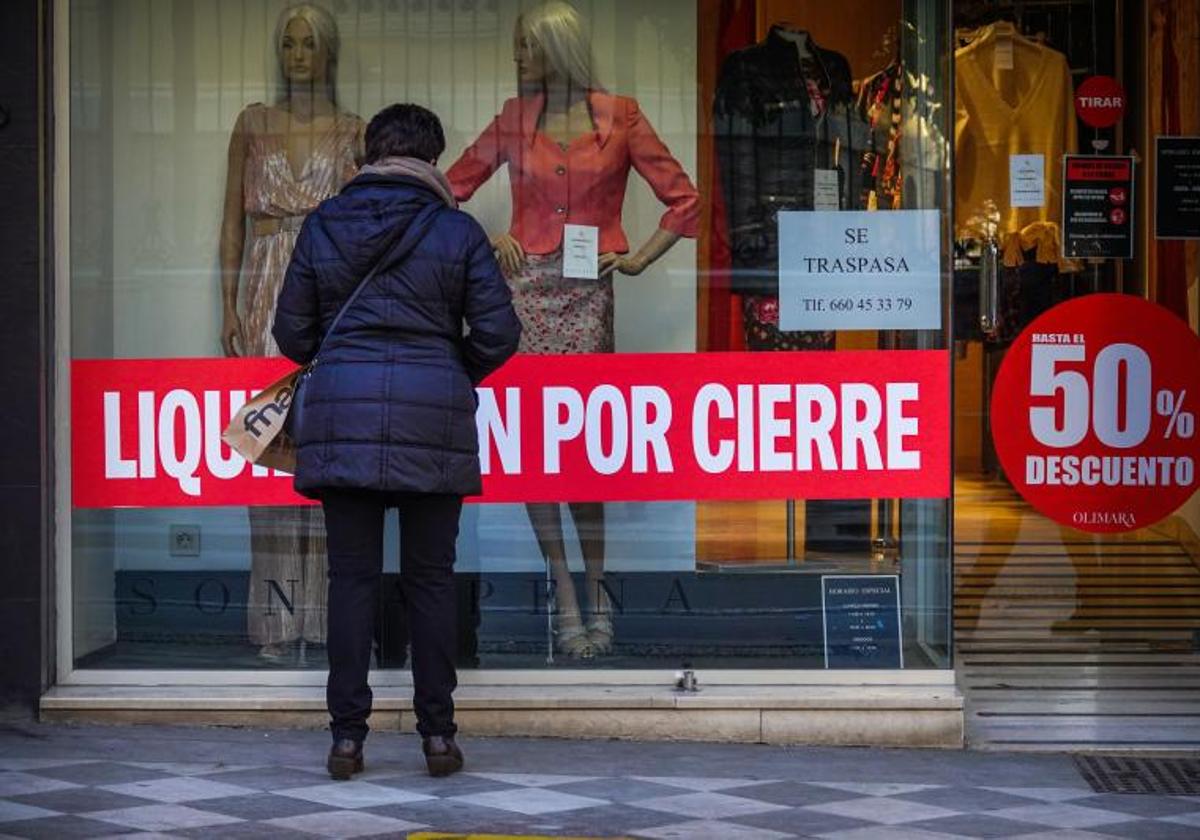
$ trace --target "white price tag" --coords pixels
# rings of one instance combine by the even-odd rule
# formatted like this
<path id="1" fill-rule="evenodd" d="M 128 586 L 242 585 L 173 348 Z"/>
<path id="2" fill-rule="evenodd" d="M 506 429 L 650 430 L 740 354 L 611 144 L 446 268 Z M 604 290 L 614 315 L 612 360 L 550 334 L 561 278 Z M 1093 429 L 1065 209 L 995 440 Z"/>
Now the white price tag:
<path id="1" fill-rule="evenodd" d="M 1043 207 L 1045 203 L 1045 159 L 1043 154 L 1016 154 L 1010 156 L 1009 168 L 1010 184 L 1010 206 L 1017 208 L 1026 207 L 1030 208 Z"/>
<path id="2" fill-rule="evenodd" d="M 823 169 L 819 168 L 814 170 L 814 185 L 813 210 L 840 210 L 840 193 L 839 172 L 834 169 Z"/>
<path id="3" fill-rule="evenodd" d="M 563 276 L 567 278 L 596 280 L 599 276 L 598 261 L 599 254 L 598 249 L 599 228 L 595 226 L 567 224 L 564 226 L 563 245 Z"/>

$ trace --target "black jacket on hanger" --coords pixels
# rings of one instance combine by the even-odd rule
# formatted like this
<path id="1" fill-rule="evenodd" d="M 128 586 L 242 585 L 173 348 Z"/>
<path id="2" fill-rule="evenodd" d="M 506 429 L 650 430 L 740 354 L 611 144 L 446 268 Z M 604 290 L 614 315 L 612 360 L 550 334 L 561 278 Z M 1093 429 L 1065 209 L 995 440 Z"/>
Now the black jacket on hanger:
<path id="1" fill-rule="evenodd" d="M 840 168 L 841 209 L 858 208 L 861 176 L 857 162 L 868 129 L 855 110 L 849 61 L 839 53 L 819 47 L 810 36 L 808 42 L 826 104 L 823 114 L 815 116 L 797 48 L 776 25 L 762 42 L 729 55 L 723 63 L 718 78 L 714 109 L 714 127 L 719 173 L 726 211 L 727 233 L 732 254 L 732 291 L 741 294 L 777 295 L 778 291 L 778 246 L 777 213 L 781 210 L 813 210 L 815 168 Z"/>

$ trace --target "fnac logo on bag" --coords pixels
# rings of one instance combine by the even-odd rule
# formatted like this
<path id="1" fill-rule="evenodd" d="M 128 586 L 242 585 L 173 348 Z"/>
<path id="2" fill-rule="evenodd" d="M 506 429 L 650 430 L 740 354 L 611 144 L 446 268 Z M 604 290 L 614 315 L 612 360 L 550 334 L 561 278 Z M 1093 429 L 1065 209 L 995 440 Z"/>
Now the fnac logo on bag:
<path id="1" fill-rule="evenodd" d="M 246 432 L 252 435 L 257 439 L 261 438 L 264 430 L 259 427 L 264 424 L 268 430 L 273 425 L 276 418 L 281 419 L 285 418 L 291 403 L 294 391 L 293 386 L 285 385 L 276 391 L 271 401 L 266 403 L 258 409 L 248 412 L 244 419 L 244 427 Z"/>

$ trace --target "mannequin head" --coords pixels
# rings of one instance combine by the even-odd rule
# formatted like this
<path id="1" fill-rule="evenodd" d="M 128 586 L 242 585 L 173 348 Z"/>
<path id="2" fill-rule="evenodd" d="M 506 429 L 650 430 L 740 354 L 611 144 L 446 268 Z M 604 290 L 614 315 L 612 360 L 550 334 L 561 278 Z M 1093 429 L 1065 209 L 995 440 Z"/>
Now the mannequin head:
<path id="1" fill-rule="evenodd" d="M 544 87 L 550 85 L 566 85 L 585 90 L 599 88 L 594 79 L 590 36 L 583 18 L 573 6 L 564 0 L 547 0 L 519 16 L 514 29 L 514 60 L 516 64 L 519 84 L 523 87 Z"/>
<path id="2" fill-rule="evenodd" d="M 338 55 L 340 39 L 336 23 L 332 15 L 320 6 L 304 3 L 285 8 L 279 15 L 276 26 L 274 43 L 282 82 L 281 87 L 283 98 L 287 98 L 294 90 L 308 88 L 326 95 L 331 101 L 336 102 L 336 84 Z"/>

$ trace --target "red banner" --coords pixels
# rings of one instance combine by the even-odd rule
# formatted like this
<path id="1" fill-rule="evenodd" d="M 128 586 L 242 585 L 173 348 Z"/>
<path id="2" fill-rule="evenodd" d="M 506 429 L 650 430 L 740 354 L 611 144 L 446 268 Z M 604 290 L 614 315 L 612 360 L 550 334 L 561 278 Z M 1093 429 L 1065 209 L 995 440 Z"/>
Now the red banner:
<path id="1" fill-rule="evenodd" d="M 517 357 L 479 388 L 478 426 L 486 502 L 559 501 L 633 501 L 782 498 L 948 497 L 950 484 L 949 367 L 945 351 L 859 351 L 851 352 L 632 354 Z M 247 398 L 292 367 L 281 359 L 76 360 L 72 369 L 72 468 L 74 505 L 86 508 L 296 504 L 305 501 L 291 490 L 291 477 L 251 466 L 220 441 L 220 432 Z"/>

